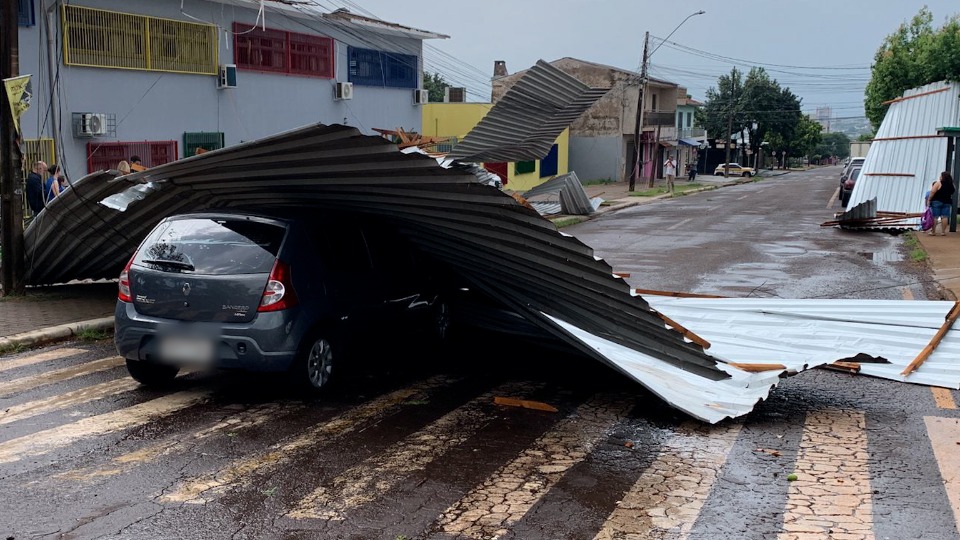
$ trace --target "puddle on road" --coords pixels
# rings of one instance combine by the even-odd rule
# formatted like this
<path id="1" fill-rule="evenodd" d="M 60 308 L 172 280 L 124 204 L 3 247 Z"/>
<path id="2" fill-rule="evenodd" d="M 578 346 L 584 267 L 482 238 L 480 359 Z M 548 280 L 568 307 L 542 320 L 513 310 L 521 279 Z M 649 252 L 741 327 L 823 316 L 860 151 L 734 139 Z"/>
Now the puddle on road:
<path id="1" fill-rule="evenodd" d="M 904 260 L 902 253 L 894 249 L 888 249 L 875 252 L 858 252 L 859 255 L 875 263 L 896 262 L 900 262 Z"/>

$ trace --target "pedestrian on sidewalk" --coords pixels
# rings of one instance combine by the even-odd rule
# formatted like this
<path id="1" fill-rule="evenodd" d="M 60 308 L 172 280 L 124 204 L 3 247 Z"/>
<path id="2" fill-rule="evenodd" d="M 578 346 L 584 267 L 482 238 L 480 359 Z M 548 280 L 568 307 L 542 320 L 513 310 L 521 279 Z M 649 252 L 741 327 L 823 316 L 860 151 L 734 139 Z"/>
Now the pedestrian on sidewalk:
<path id="1" fill-rule="evenodd" d="M 26 192 L 28 205 L 35 217 L 44 207 L 44 200 L 43 193 L 44 181 L 43 176 L 47 171 L 47 164 L 41 160 L 35 162 L 26 180 Z"/>
<path id="2" fill-rule="evenodd" d="M 934 220 L 934 224 L 928 233 L 932 236 L 936 235 L 945 236 L 949 226 L 949 221 L 953 195 L 955 190 L 954 182 L 952 177 L 947 171 L 943 171 L 937 180 L 933 182 L 928 200 L 928 204 L 931 208 Z"/>
<path id="3" fill-rule="evenodd" d="M 669 192 L 672 194 L 674 190 L 674 184 L 676 173 L 676 163 L 673 159 L 673 157 L 668 155 L 667 159 L 664 164 L 664 176 L 665 176 Z"/>

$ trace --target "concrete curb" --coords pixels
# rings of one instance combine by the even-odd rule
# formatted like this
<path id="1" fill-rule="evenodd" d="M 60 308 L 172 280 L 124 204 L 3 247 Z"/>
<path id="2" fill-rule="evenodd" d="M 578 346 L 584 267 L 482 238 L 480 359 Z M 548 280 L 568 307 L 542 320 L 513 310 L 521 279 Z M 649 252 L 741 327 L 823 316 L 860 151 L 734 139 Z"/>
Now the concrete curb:
<path id="1" fill-rule="evenodd" d="M 114 327 L 114 316 L 106 317 L 81 321 L 53 326 L 0 338 L 0 353 L 6 352 L 19 347 L 37 346 L 71 338 L 83 331 L 88 330 L 112 331 Z"/>

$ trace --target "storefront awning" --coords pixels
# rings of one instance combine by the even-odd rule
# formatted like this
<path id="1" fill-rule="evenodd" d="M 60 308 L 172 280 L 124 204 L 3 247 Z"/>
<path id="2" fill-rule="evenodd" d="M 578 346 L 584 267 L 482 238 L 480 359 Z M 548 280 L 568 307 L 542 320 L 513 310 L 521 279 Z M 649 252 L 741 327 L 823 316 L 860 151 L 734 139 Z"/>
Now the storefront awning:
<path id="1" fill-rule="evenodd" d="M 692 138 L 685 138 L 679 140 L 679 145 L 684 146 L 699 147 L 702 142 Z"/>

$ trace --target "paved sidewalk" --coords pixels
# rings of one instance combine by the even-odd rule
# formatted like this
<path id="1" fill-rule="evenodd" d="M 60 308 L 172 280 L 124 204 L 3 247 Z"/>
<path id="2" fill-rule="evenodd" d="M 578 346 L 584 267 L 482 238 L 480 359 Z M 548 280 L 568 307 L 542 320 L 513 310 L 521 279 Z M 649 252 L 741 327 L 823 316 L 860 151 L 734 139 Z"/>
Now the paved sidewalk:
<path id="1" fill-rule="evenodd" d="M 59 339 L 69 338 L 84 328 L 111 329 L 113 325 L 112 317 L 116 300 L 117 283 L 100 281 L 29 289 L 24 297 L 0 298 L 0 352 L 21 346 L 32 346 Z M 953 294 L 955 299 L 960 291 L 960 233 L 949 233 L 944 237 L 930 237 L 924 234 L 916 234 L 926 252 L 936 280 L 944 287 L 946 294 Z M 626 181 L 607 184 L 586 186 L 587 195 L 603 197 L 607 202 L 596 215 L 671 197 L 667 194 L 650 197 L 630 196 Z M 730 179 L 708 176 L 699 176 L 696 181 L 705 190 L 757 180 L 740 178 Z M 638 190 L 646 190 L 646 183 L 636 186 Z M 686 184 L 685 179 L 679 179 L 677 185 Z"/>

